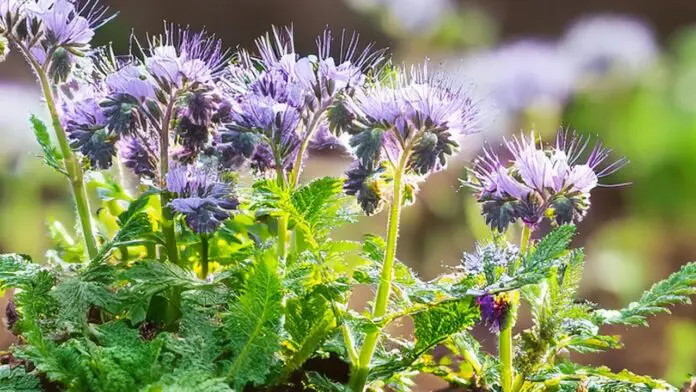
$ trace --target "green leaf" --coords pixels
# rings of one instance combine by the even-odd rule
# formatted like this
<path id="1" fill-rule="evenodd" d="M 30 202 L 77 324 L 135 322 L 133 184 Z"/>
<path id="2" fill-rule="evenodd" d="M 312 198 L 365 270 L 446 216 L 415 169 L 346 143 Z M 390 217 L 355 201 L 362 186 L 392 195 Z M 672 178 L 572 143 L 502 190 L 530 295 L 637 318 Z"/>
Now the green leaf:
<path id="1" fill-rule="evenodd" d="M 255 196 L 255 202 L 252 208 L 263 213 L 275 215 L 287 215 L 290 220 L 290 226 L 295 228 L 307 248 L 313 251 L 319 250 L 327 241 L 330 232 L 337 227 L 353 221 L 355 217 L 354 211 L 349 207 L 351 205 L 350 198 L 343 194 L 343 180 L 339 178 L 324 177 L 307 184 L 292 192 L 280 186 L 274 181 L 260 181 L 254 184 Z"/>
<path id="2" fill-rule="evenodd" d="M 277 271 L 276 261 L 271 252 L 264 252 L 257 257 L 255 267 L 248 279 L 243 293 L 237 301 L 230 304 L 230 311 L 226 315 L 225 328 L 230 340 L 229 348 L 234 356 L 230 366 L 227 371 L 228 377 L 232 382 L 235 389 L 242 390 L 244 386 L 250 383 L 257 384 L 264 384 L 274 362 L 274 354 L 280 350 L 280 331 L 282 311 L 282 296 L 280 276 Z"/>
<path id="3" fill-rule="evenodd" d="M 492 293 L 514 290 L 529 285 L 539 283 L 547 277 L 553 268 L 562 264 L 562 257 L 568 253 L 568 248 L 576 230 L 575 226 L 569 225 L 565 225 L 557 228 L 550 233 L 541 240 L 527 257 L 523 259 L 522 267 L 509 279 L 502 281 L 488 287 L 485 291 Z"/>
<path id="4" fill-rule="evenodd" d="M 303 365 L 305 361 L 312 357 L 316 351 L 336 327 L 336 320 L 329 302 L 317 292 L 306 297 L 290 299 L 286 306 L 286 322 L 284 327 L 290 335 L 291 340 L 289 344 L 291 353 L 285 362 L 283 374 L 288 376 Z"/>
<path id="5" fill-rule="evenodd" d="M 31 283 L 35 278 L 38 273 L 42 270 L 41 266 L 32 263 L 30 257 L 16 254 L 5 254 L 0 256 L 0 289 L 13 288 L 21 288 Z"/>
<path id="6" fill-rule="evenodd" d="M 146 210 L 150 197 L 157 193 L 154 191 L 144 192 L 138 199 L 131 202 L 127 210 L 120 214 L 117 220 L 120 228 L 114 237 L 103 245 L 99 252 L 91 262 L 93 264 L 97 264 L 101 263 L 107 259 L 113 250 L 119 246 L 128 245 L 129 242 L 139 240 L 150 240 L 155 239 L 152 224 Z"/>
<path id="7" fill-rule="evenodd" d="M 314 372 L 308 372 L 307 377 L 308 381 L 305 387 L 317 392 L 353 392 L 350 388 L 344 385 L 337 383 L 322 375 L 318 373 Z"/>
<path id="8" fill-rule="evenodd" d="M 153 260 L 144 260 L 136 263 L 122 273 L 121 279 L 130 282 L 129 286 L 118 292 L 120 306 L 127 311 L 129 319 L 134 323 L 139 323 L 145 319 L 145 314 L 152 299 L 156 295 L 164 292 L 168 292 L 173 288 L 177 288 L 183 291 L 195 289 L 213 289 L 212 285 L 197 278 L 192 271 L 183 269 L 172 263 L 164 263 Z"/>
<path id="9" fill-rule="evenodd" d="M 81 327 L 87 323 L 88 312 L 91 306 L 96 306 L 102 309 L 112 311 L 116 303 L 116 299 L 113 293 L 106 285 L 96 282 L 84 280 L 79 277 L 71 277 L 59 283 L 51 293 L 58 303 L 61 310 L 58 316 L 59 320 Z"/>
<path id="10" fill-rule="evenodd" d="M 479 318 L 479 309 L 473 297 L 463 299 L 445 302 L 428 310 L 417 313 L 413 316 L 416 340 L 415 351 L 422 354 L 452 335 L 461 331 L 473 325 Z"/>
<path id="11" fill-rule="evenodd" d="M 53 146 L 46 126 L 39 118 L 34 115 L 32 115 L 30 119 L 35 136 L 43 151 L 43 160 L 45 164 L 62 174 L 68 176 L 63 167 L 63 159 L 62 155 L 57 148 Z"/>
<path id="12" fill-rule="evenodd" d="M 12 369 L 9 365 L 0 366 L 0 392 L 39 392 L 43 391 L 39 378 L 33 373 L 26 373 L 23 366 Z"/>
<path id="13" fill-rule="evenodd" d="M 643 294 L 639 301 L 629 304 L 626 308 L 619 310 L 608 310 L 600 309 L 595 311 L 593 317 L 598 324 L 614 324 L 634 326 L 648 326 L 647 317 L 662 313 L 670 313 L 668 307 L 677 304 L 691 304 L 689 297 L 696 294 L 696 262 L 692 262 L 683 266 L 679 271 L 674 273 L 664 280 L 655 284 Z"/>
<path id="14" fill-rule="evenodd" d="M 614 374 L 608 367 L 593 368 L 568 362 L 564 362 L 553 368 L 542 372 L 528 378 L 529 382 L 544 383 L 546 387 L 544 390 L 570 390 L 574 391 L 580 389 L 595 392 L 611 391 L 616 392 L 650 392 L 655 390 L 676 392 L 677 388 L 661 380 L 657 380 L 646 376 L 640 376 L 626 370 Z"/>

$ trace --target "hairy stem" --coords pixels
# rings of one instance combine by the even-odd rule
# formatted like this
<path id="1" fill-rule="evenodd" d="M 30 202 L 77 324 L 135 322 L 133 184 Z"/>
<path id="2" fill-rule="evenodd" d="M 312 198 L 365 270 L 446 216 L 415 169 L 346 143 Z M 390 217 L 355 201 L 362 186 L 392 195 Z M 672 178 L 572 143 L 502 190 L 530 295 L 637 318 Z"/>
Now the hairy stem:
<path id="1" fill-rule="evenodd" d="M 383 317 L 386 312 L 391 289 L 398 236 L 399 224 L 402 206 L 403 186 L 402 181 L 409 153 L 405 150 L 398 165 L 395 169 L 393 185 L 393 198 L 390 209 L 387 233 L 387 240 L 385 256 L 380 276 L 380 280 L 372 314 L 373 319 Z M 359 357 L 358 367 L 351 372 L 350 386 L 354 392 L 363 392 L 369 372 L 369 366 L 382 331 L 377 330 L 366 335 Z"/>
<path id="2" fill-rule="evenodd" d="M 206 279 L 208 275 L 209 271 L 209 239 L 207 234 L 203 234 L 200 236 L 201 242 L 201 251 L 200 256 L 201 260 L 201 270 L 200 279 Z"/>
<path id="3" fill-rule="evenodd" d="M 515 380 L 515 383 L 513 384 L 513 378 L 520 378 L 520 375 L 514 376 L 513 359 L 513 354 L 514 350 L 512 330 L 515 324 L 517 317 L 517 313 L 520 297 L 519 291 L 515 290 L 510 293 L 510 313 L 507 325 L 500 331 L 499 338 L 499 357 L 501 368 L 501 384 L 503 392 L 513 392 L 513 385 L 520 381 Z M 531 236 L 531 231 L 529 227 L 524 224 L 520 242 L 520 251 L 522 258 L 527 251 Z"/>
<path id="4" fill-rule="evenodd" d="M 169 194 L 166 190 L 166 179 L 169 169 L 169 158 L 168 154 L 169 144 L 169 122 L 170 124 L 173 108 L 173 98 L 167 106 L 165 115 L 162 121 L 160 132 L 160 186 L 161 190 L 160 197 L 162 218 L 161 219 L 162 231 L 166 246 L 166 250 L 169 261 L 179 266 L 179 261 L 174 221 L 174 215 L 169 205 L 171 198 Z"/>
<path id="5" fill-rule="evenodd" d="M 46 73 L 42 67 L 22 45 L 15 41 L 20 49 L 28 60 L 39 80 L 52 121 L 53 128 L 63 157 L 64 165 L 72 191 L 78 217 L 80 221 L 85 248 L 90 259 L 93 259 L 97 255 L 98 250 L 92 226 L 91 214 L 88 197 L 84 183 L 84 176 L 81 164 L 76 158 L 68 142 L 66 133 L 61 123 L 52 89 Z"/>

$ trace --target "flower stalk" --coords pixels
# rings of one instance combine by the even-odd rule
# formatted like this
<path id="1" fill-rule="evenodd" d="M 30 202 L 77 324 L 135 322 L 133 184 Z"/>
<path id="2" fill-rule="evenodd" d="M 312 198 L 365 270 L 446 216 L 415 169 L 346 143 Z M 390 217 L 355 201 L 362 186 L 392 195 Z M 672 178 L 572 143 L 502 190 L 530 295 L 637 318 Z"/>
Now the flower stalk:
<path id="1" fill-rule="evenodd" d="M 76 158 L 68 142 L 66 133 L 61 123 L 56 104 L 52 88 L 45 70 L 36 60 L 21 42 L 17 40 L 13 40 L 16 46 L 19 47 L 23 54 L 27 59 L 39 80 L 46 103 L 52 120 L 52 124 L 61 152 L 63 158 L 64 166 L 71 188 L 79 221 L 81 226 L 84 243 L 87 254 L 90 260 L 97 256 L 98 250 L 92 226 L 91 213 L 88 197 L 84 181 L 84 175 L 81 164 Z"/>
<path id="2" fill-rule="evenodd" d="M 209 273 L 209 239 L 207 234 L 203 234 L 200 236 L 201 242 L 201 270 L 200 279 L 206 279 Z"/>
<path id="3" fill-rule="evenodd" d="M 170 124 L 173 108 L 173 98 L 168 105 L 161 125 L 160 134 L 160 186 L 162 190 L 160 194 L 161 210 L 161 222 L 167 256 L 169 261 L 179 266 L 179 261 L 174 222 L 174 215 L 169 204 L 171 201 L 171 197 L 166 189 L 166 179 L 169 169 L 169 122 Z"/>
<path id="4" fill-rule="evenodd" d="M 517 311 L 519 306 L 520 294 L 518 289 L 510 293 L 510 307 L 507 325 L 500 331 L 499 338 L 499 357 L 501 369 L 501 384 L 503 392 L 512 392 L 514 387 L 519 381 L 515 378 L 513 364 L 513 357 L 514 347 L 512 331 L 517 319 Z M 531 236 L 531 230 L 528 225 L 523 225 L 523 228 L 520 243 L 520 256 L 524 257 L 528 248 Z M 515 383 L 513 385 L 513 379 L 515 379 Z"/>
<path id="5" fill-rule="evenodd" d="M 393 269 L 397 247 L 399 226 L 402 206 L 403 190 L 403 178 L 410 154 L 405 150 L 394 173 L 393 186 L 393 199 L 391 203 L 388 225 L 386 250 L 372 316 L 376 319 L 384 316 L 387 310 L 393 276 Z M 357 368 L 352 371 L 350 382 L 351 389 L 356 392 L 363 392 L 369 372 L 369 366 L 382 331 L 378 330 L 367 334 L 360 352 Z"/>

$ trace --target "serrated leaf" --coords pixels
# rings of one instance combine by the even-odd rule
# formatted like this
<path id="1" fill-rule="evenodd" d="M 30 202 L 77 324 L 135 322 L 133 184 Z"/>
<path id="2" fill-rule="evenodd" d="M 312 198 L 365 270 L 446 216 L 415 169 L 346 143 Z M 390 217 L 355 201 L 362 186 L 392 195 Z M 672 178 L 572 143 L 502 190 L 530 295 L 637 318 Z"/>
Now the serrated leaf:
<path id="1" fill-rule="evenodd" d="M 336 319 L 328 301 L 317 292 L 306 297 L 290 299 L 286 305 L 286 319 L 285 328 L 291 336 L 291 352 L 285 363 L 283 373 L 286 377 L 302 366 L 316 351 L 336 327 Z"/>
<path id="2" fill-rule="evenodd" d="M 51 140 L 46 126 L 39 118 L 32 114 L 30 121 L 36 138 L 43 151 L 43 160 L 45 164 L 62 174 L 67 176 L 67 174 L 63 167 L 63 157 L 56 147 L 54 147 Z"/>
<path id="3" fill-rule="evenodd" d="M 228 369 L 227 374 L 235 389 L 242 390 L 246 384 L 263 384 L 274 362 L 274 355 L 280 348 L 280 332 L 282 309 L 281 281 L 277 271 L 275 258 L 266 252 L 258 256 L 256 264 L 246 283 L 243 294 L 238 300 L 230 304 L 230 310 L 225 319 L 225 327 L 230 341 L 229 348 L 234 356 Z"/>
<path id="4" fill-rule="evenodd" d="M 0 289 L 15 288 L 21 288 L 26 285 L 31 283 L 38 273 L 42 270 L 41 266 L 32 263 L 30 257 L 16 254 L 5 254 L 0 256 Z"/>
<path id="5" fill-rule="evenodd" d="M 40 381 L 36 374 L 32 373 L 26 373 L 23 367 L 11 368 L 7 365 L 0 366 L 0 392 L 39 392 L 43 391 Z"/>
<path id="6" fill-rule="evenodd" d="M 479 309 L 473 297 L 465 299 L 445 302 L 431 309 L 413 315 L 416 341 L 415 350 L 418 352 L 425 352 L 454 334 L 459 332 L 473 325 L 480 318 Z"/>
<path id="7" fill-rule="evenodd" d="M 116 303 L 116 299 L 113 293 L 104 285 L 98 282 L 87 281 L 77 277 L 73 277 L 59 283 L 52 292 L 51 294 L 59 304 L 61 311 L 59 315 L 59 319 L 65 322 L 81 327 L 87 323 L 88 312 L 91 306 L 96 306 L 102 309 L 112 311 Z"/>
<path id="8" fill-rule="evenodd" d="M 595 311 L 593 317 L 598 324 L 616 324 L 634 326 L 648 326 L 647 317 L 662 313 L 670 313 L 668 307 L 677 304 L 690 304 L 690 296 L 696 295 L 696 262 L 685 264 L 679 271 L 674 273 L 664 280 L 653 285 L 649 290 L 644 293 L 639 301 L 629 304 L 626 308 L 619 310 L 608 310 L 600 309 Z"/>
<path id="9" fill-rule="evenodd" d="M 120 228 L 114 237 L 105 243 L 91 262 L 93 264 L 98 264 L 106 260 L 114 249 L 120 246 L 125 245 L 132 241 L 139 240 L 152 240 L 156 239 L 153 232 L 153 228 L 149 216 L 145 210 L 148 204 L 150 197 L 157 193 L 154 190 L 143 194 L 138 198 L 131 202 L 127 210 L 120 214 L 117 220 Z"/>
<path id="10" fill-rule="evenodd" d="M 261 181 L 254 184 L 255 196 L 255 204 L 251 207 L 259 211 L 279 215 L 285 215 L 289 217 L 291 227 L 294 227 L 309 250 L 316 251 L 327 241 L 330 231 L 341 225 L 354 221 L 355 213 L 348 207 L 351 203 L 349 198 L 343 194 L 343 180 L 339 178 L 325 177 L 313 181 L 292 192 L 280 186 L 274 181 Z"/>

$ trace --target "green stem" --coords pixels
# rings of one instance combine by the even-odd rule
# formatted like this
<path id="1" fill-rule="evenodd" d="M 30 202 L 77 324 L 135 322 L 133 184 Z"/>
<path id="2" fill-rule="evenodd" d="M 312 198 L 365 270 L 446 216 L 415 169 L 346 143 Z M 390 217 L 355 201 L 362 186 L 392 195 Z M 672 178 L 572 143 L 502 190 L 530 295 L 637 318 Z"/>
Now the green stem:
<path id="1" fill-rule="evenodd" d="M 372 315 L 373 319 L 383 317 L 386 312 L 391 289 L 398 236 L 399 224 L 402 205 L 403 188 L 402 179 L 408 159 L 409 153 L 405 150 L 397 168 L 395 168 L 393 186 L 393 199 L 391 204 L 388 225 L 386 251 L 376 298 Z M 358 366 L 351 372 L 350 387 L 355 392 L 363 392 L 369 372 L 369 366 L 382 331 L 377 330 L 367 334 L 360 353 Z"/>
<path id="2" fill-rule="evenodd" d="M 501 384 L 503 392 L 512 392 L 514 388 L 520 381 L 521 375 L 514 376 L 513 357 L 513 351 L 514 351 L 512 330 L 516 322 L 520 296 L 519 291 L 512 291 L 510 294 L 510 313 L 508 325 L 500 331 L 499 338 L 499 358 L 501 366 Z M 531 236 L 531 231 L 529 227 L 524 224 L 520 242 L 520 249 L 521 257 L 523 257 L 527 251 Z M 515 381 L 513 385 L 513 378 Z"/>
<path id="3" fill-rule="evenodd" d="M 173 98 L 168 105 L 161 125 L 160 136 L 160 185 L 161 191 L 160 196 L 162 221 L 161 222 L 163 234 L 166 246 L 166 250 L 169 261 L 179 266 L 179 260 L 174 221 L 174 215 L 169 205 L 171 198 L 169 194 L 166 190 L 166 179 L 169 168 L 169 158 L 168 154 L 169 142 L 169 122 L 170 124 L 173 108 Z"/>
<path id="4" fill-rule="evenodd" d="M 201 270 L 200 279 L 206 279 L 208 275 L 209 271 L 209 240 L 207 235 L 204 234 L 200 236 L 201 240 Z"/>
<path id="5" fill-rule="evenodd" d="M 292 190 L 298 185 L 304 155 L 309 145 L 312 136 L 323 115 L 323 110 L 318 112 L 317 112 L 307 128 L 305 137 L 301 144 L 294 162 L 289 178 L 289 184 Z"/>
<path id="6" fill-rule="evenodd" d="M 53 128 L 62 154 L 65 168 L 71 188 L 81 226 L 85 247 L 90 260 L 97 256 L 98 250 L 92 226 L 91 215 L 88 197 L 84 183 L 84 176 L 81 164 L 76 158 L 68 142 L 66 133 L 60 121 L 52 88 L 45 71 L 24 46 L 16 40 L 14 40 L 17 45 L 28 60 L 39 80 L 52 121 Z"/>

